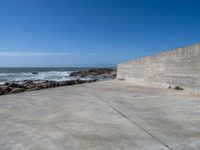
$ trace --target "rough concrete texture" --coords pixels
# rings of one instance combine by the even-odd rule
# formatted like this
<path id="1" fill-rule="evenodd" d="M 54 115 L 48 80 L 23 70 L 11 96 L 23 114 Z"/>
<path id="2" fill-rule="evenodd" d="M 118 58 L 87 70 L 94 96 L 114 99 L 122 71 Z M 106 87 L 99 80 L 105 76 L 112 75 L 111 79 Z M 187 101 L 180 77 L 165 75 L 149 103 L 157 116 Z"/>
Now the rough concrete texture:
<path id="1" fill-rule="evenodd" d="M 130 82 L 133 82 L 137 84 L 150 85 L 159 85 L 167 87 L 172 86 L 170 87 L 180 86 L 187 90 L 189 90 L 195 92 L 200 92 L 200 44 L 196 44 L 191 46 L 179 48 L 176 49 L 151 56 L 141 58 L 131 61 L 119 64 L 118 67 L 117 78 L 122 78 Z"/>
<path id="2" fill-rule="evenodd" d="M 3 96 L 0 97 L 0 149 L 3 150 L 173 150 L 200 150 L 200 96 L 173 90 L 158 88 L 153 88 L 142 86 L 136 86 L 126 82 L 113 80 L 73 86 L 69 87 L 63 87 Z"/>

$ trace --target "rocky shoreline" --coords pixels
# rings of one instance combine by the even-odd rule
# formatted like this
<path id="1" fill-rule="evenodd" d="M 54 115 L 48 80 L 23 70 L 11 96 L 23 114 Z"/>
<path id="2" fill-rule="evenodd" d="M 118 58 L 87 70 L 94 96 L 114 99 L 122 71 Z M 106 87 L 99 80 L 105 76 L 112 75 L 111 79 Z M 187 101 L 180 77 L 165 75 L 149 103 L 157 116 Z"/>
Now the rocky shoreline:
<path id="1" fill-rule="evenodd" d="M 7 83 L 3 85 L 0 85 L 0 95 L 12 94 L 24 92 L 39 90 L 43 89 L 52 88 L 63 86 L 67 86 L 71 85 L 87 83 L 96 82 L 96 80 L 82 80 L 76 79 L 78 80 L 61 81 L 60 82 L 56 81 L 46 81 L 38 83 L 35 83 L 32 81 L 31 80 L 25 81 L 21 84 L 13 82 Z"/>
<path id="2" fill-rule="evenodd" d="M 87 69 L 89 70 L 84 70 L 72 72 L 70 75 L 70 76 L 75 77 L 87 78 L 89 79 L 82 80 L 78 79 L 74 80 L 62 81 L 48 81 L 50 80 L 39 82 L 37 83 L 30 80 L 26 80 L 21 83 L 12 82 L 8 82 L 2 85 L 0 85 L 0 95 L 4 95 L 18 93 L 29 91 L 41 90 L 42 89 L 53 88 L 62 86 L 66 86 L 79 84 L 95 82 L 99 80 L 106 79 L 114 79 L 116 76 L 116 71 L 115 71 L 111 69 Z"/>
<path id="3" fill-rule="evenodd" d="M 107 79 L 105 78 L 111 79 L 116 78 L 116 72 L 117 74 L 116 70 L 115 70 L 108 68 L 101 68 L 97 69 L 90 69 L 77 71 L 70 73 L 70 76 L 75 77 L 86 77 L 90 78 L 103 79 Z"/>
<path id="4" fill-rule="evenodd" d="M 3 85 L 0 85 L 0 95 L 2 95 L 18 93 L 29 91 L 41 90 L 42 89 L 53 88 L 62 86 L 66 86 L 80 84 L 87 83 L 96 82 L 96 80 L 82 80 L 76 79 L 78 80 L 61 81 L 60 82 L 56 81 L 45 81 L 38 83 L 36 83 L 30 80 L 29 81 L 25 81 L 22 83 L 21 84 L 13 82 L 10 82 Z"/>

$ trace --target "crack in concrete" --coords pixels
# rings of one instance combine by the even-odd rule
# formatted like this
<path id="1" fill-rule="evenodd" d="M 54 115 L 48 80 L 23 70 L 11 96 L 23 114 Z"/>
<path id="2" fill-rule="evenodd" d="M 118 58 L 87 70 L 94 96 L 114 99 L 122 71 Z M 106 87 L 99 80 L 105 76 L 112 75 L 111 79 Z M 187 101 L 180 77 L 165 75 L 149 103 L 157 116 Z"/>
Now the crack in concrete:
<path id="1" fill-rule="evenodd" d="M 136 122 L 132 120 L 127 116 L 121 112 L 116 108 L 110 104 L 100 97 L 93 93 L 94 96 L 101 101 L 110 107 L 115 111 L 121 115 L 121 116 L 125 118 L 130 122 L 135 125 L 149 135 L 165 147 L 169 149 L 169 150 L 173 150 L 173 148 L 166 144 L 157 137 L 148 131 L 148 130 L 141 126 Z"/>

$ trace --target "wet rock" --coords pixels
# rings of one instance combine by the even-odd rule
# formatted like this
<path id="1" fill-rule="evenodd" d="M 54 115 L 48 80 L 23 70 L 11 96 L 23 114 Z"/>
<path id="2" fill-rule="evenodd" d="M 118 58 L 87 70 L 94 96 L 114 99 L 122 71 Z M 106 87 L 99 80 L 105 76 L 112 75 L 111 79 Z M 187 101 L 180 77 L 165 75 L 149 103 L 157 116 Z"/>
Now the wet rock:
<path id="1" fill-rule="evenodd" d="M 32 72 L 32 74 L 38 74 L 38 72 Z"/>
<path id="2" fill-rule="evenodd" d="M 24 87 L 20 84 L 12 82 L 11 84 L 10 82 L 8 86 L 12 88 L 20 88 Z"/>

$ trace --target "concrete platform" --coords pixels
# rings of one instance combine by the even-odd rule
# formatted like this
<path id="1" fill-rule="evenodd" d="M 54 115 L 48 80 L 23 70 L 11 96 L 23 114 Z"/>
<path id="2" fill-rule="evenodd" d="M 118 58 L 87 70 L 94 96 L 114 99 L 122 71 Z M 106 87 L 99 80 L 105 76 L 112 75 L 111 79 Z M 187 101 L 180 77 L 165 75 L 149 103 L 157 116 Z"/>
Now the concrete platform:
<path id="1" fill-rule="evenodd" d="M 123 81 L 110 81 L 56 88 L 4 96 L 0 96 L 0 149 L 3 150 L 92 150 L 171 150 L 200 150 L 200 96 L 172 90 L 132 85 Z"/>

